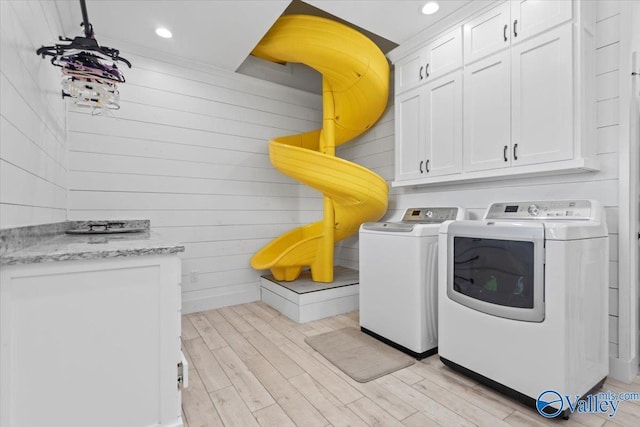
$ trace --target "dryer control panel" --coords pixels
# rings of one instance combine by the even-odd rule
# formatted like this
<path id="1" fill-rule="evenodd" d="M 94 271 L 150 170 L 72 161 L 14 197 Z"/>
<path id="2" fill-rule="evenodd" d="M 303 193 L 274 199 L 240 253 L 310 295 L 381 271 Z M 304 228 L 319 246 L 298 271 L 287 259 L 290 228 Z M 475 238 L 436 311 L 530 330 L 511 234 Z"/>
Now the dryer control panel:
<path id="1" fill-rule="evenodd" d="M 568 200 L 564 201 L 543 201 L 500 203 L 493 203 L 486 212 L 484 219 L 545 219 L 564 220 L 587 220 L 591 219 L 591 202 L 588 200 Z"/>
<path id="2" fill-rule="evenodd" d="M 403 223 L 441 223 L 448 220 L 456 220 L 458 215 L 458 207 L 438 207 L 436 208 L 410 208 L 406 210 L 402 220 Z"/>

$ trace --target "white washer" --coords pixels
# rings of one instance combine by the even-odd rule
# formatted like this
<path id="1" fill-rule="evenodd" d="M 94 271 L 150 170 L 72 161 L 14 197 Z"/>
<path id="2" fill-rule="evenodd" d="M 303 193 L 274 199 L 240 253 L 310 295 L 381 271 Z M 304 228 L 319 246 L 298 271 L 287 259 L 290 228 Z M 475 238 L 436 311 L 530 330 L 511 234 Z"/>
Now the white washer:
<path id="1" fill-rule="evenodd" d="M 456 207 L 411 208 L 406 211 L 401 222 L 366 223 L 361 226 L 359 236 L 359 257 L 360 263 L 359 302 L 361 330 L 419 359 L 437 352 L 437 259 L 438 229 L 444 221 L 465 218 L 465 209 Z"/>
<path id="2" fill-rule="evenodd" d="M 439 355 L 445 364 L 528 404 L 533 404 L 543 391 L 552 389 L 563 395 L 583 396 L 601 386 L 608 373 L 608 283 L 609 243 L 604 211 L 599 202 L 586 200 L 569 201 L 494 203 L 488 208 L 482 220 L 445 223 L 440 228 L 439 297 Z M 568 417 L 569 411 L 553 403 L 544 413 Z"/>

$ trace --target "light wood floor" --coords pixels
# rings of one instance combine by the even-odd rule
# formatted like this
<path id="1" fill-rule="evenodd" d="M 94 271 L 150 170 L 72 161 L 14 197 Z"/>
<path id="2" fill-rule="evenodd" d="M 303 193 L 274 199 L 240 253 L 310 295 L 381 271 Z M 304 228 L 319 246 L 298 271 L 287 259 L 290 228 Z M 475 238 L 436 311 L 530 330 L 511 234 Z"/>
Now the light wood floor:
<path id="1" fill-rule="evenodd" d="M 183 350 L 190 363 L 189 387 L 183 391 L 183 419 L 188 427 L 217 426 L 379 426 L 530 426 L 555 425 L 560 427 L 583 426 L 640 426 L 640 401 L 621 402 L 615 417 L 610 419 L 604 415 L 574 414 L 569 421 L 545 419 L 531 409 L 448 369 L 434 356 L 392 374 L 364 384 L 353 381 L 304 342 L 305 337 L 349 326 L 359 328 L 358 311 L 304 324 L 297 324 L 261 302 L 255 302 L 186 315 L 182 319 Z M 602 390 L 623 391 L 640 391 L 640 378 L 631 385 L 609 379 Z"/>

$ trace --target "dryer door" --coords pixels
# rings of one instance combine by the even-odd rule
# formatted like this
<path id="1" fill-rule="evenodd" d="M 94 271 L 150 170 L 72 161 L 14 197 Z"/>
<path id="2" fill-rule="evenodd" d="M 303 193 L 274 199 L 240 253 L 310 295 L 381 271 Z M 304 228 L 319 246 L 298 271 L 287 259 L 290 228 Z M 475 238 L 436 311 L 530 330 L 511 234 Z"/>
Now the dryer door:
<path id="1" fill-rule="evenodd" d="M 510 319 L 534 322 L 542 322 L 545 316 L 544 303 L 544 226 L 538 222 L 504 222 L 485 220 L 483 221 L 461 221 L 453 223 L 448 227 L 447 248 L 447 294 L 450 299 L 475 310 L 492 315 Z"/>

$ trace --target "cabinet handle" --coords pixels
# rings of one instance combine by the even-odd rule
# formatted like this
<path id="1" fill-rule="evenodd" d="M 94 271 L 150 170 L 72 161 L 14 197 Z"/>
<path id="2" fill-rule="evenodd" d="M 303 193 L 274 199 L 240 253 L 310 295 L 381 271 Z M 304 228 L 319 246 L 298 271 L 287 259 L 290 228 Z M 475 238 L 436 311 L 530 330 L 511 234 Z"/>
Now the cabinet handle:
<path id="1" fill-rule="evenodd" d="M 503 157 L 505 162 L 507 162 L 508 161 L 507 156 L 507 151 L 508 147 L 509 146 L 505 145 L 503 151 Z"/>
<path id="2" fill-rule="evenodd" d="M 419 165 L 419 169 L 421 174 L 424 173 L 423 169 L 423 165 L 424 161 L 421 160 Z"/>
<path id="3" fill-rule="evenodd" d="M 429 174 L 429 159 L 427 159 L 425 165 L 427 174 L 428 172 Z"/>
<path id="4" fill-rule="evenodd" d="M 516 20 L 518 19 L 514 20 L 513 27 L 514 37 L 517 37 L 518 36 L 517 31 L 517 26 L 518 20 Z"/>
<path id="5" fill-rule="evenodd" d="M 426 64 L 425 68 L 425 72 L 426 76 L 424 77 L 429 77 L 429 71 L 428 73 L 429 64 Z"/>
<path id="6" fill-rule="evenodd" d="M 518 143 L 514 144 L 513 153 L 514 160 L 518 160 L 517 153 L 517 148 L 518 144 L 516 144 Z"/>
<path id="7" fill-rule="evenodd" d="M 424 77 L 423 76 L 422 72 L 424 67 L 422 66 L 421 65 L 419 72 L 419 80 L 423 80 Z"/>
<path id="8" fill-rule="evenodd" d="M 508 41 L 507 36 L 507 30 L 508 26 L 509 25 L 505 24 L 503 30 L 503 34 L 504 42 L 507 42 Z"/>

